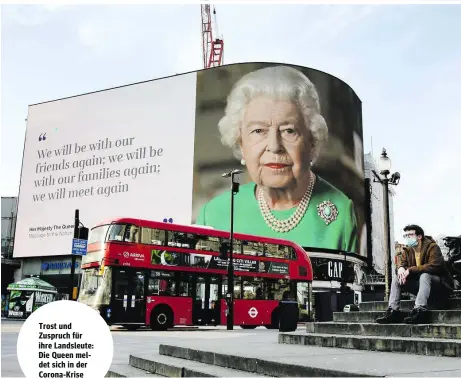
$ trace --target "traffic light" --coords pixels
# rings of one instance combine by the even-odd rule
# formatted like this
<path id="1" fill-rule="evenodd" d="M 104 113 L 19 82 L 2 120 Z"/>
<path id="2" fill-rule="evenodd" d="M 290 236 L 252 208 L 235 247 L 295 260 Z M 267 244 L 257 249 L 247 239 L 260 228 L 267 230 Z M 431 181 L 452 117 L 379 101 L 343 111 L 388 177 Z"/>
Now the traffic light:
<path id="1" fill-rule="evenodd" d="M 89 234 L 89 229 L 85 227 L 81 226 L 78 229 L 78 239 L 84 240 L 88 240 Z"/>

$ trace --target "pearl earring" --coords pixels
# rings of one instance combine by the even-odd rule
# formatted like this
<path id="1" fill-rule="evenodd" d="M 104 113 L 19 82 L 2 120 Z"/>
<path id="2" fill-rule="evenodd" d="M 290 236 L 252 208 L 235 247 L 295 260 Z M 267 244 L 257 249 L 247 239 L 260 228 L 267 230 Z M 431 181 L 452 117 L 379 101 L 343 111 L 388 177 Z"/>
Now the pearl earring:
<path id="1" fill-rule="evenodd" d="M 241 161 L 241 165 L 245 165 L 246 164 L 245 159 L 242 158 Z"/>

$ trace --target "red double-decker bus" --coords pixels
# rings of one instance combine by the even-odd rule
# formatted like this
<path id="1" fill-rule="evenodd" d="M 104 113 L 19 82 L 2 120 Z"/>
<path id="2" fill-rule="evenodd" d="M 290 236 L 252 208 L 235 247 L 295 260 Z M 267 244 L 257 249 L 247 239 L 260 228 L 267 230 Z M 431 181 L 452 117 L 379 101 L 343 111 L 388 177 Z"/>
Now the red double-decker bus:
<path id="1" fill-rule="evenodd" d="M 227 272 L 228 260 L 223 258 L 222 251 L 229 250 L 230 233 L 199 226 L 187 226 L 129 218 L 118 218 L 101 223 L 92 229 L 89 238 L 87 255 L 82 258 L 82 277 L 78 300 L 98 310 L 108 324 L 118 324 L 132 330 L 148 324 L 153 330 L 164 330 L 177 325 L 212 325 L 227 324 L 226 314 Z M 300 292 L 308 290 L 313 278 L 312 265 L 306 252 L 298 245 L 289 241 L 235 233 L 233 247 L 234 281 L 234 324 L 246 328 L 254 328 L 261 325 L 271 328 L 278 328 L 278 306 L 281 299 L 296 299 Z"/>

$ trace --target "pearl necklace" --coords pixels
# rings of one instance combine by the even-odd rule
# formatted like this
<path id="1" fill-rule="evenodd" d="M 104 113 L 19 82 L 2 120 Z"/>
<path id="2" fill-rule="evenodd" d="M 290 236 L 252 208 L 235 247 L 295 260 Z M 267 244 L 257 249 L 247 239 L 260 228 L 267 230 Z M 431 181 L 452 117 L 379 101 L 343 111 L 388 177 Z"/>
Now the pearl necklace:
<path id="1" fill-rule="evenodd" d="M 312 193 L 316 181 L 316 177 L 311 171 L 310 176 L 310 183 L 308 188 L 302 198 L 294 214 L 289 218 L 285 220 L 279 220 L 275 218 L 265 200 L 264 197 L 262 188 L 259 189 L 258 194 L 258 201 L 261 212 L 267 225 L 273 230 L 277 232 L 288 232 L 295 228 L 299 223 L 302 219 L 309 205 Z"/>

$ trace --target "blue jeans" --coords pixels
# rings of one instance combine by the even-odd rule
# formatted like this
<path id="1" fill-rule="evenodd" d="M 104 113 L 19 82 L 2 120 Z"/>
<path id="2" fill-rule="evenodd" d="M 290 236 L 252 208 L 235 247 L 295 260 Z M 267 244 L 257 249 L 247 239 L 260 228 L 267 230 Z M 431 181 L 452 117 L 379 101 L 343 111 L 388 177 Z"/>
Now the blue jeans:
<path id="1" fill-rule="evenodd" d="M 400 302 L 401 292 L 408 292 L 412 294 L 417 295 L 415 303 L 415 308 L 423 307 L 426 308 L 429 297 L 431 293 L 431 289 L 440 285 L 440 278 L 439 276 L 427 273 L 423 273 L 419 276 L 412 277 L 412 274 L 409 275 L 405 284 L 401 285 L 398 281 L 398 277 L 394 276 L 392 281 L 389 299 L 389 307 L 395 310 L 399 310 L 400 306 Z"/>

